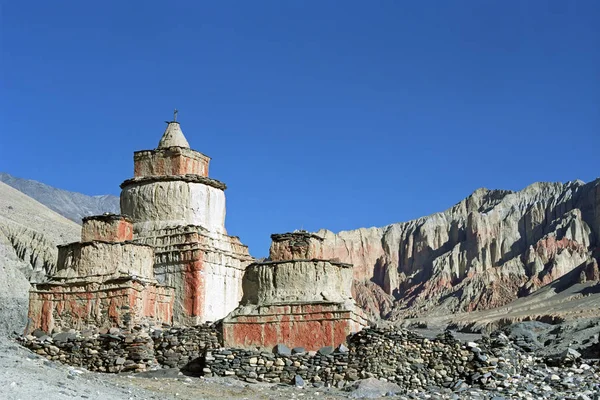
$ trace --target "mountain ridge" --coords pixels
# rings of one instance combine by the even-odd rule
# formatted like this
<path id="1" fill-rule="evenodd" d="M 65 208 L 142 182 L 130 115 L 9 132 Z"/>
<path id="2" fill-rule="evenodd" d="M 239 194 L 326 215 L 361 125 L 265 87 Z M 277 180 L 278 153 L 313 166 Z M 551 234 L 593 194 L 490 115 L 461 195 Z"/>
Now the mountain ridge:
<path id="1" fill-rule="evenodd" d="M 14 188 L 45 205 L 47 207 L 61 215 L 81 225 L 82 217 L 101 214 L 107 212 L 119 214 L 120 210 L 119 197 L 111 195 L 100 195 L 90 196 L 80 193 L 56 188 L 38 181 L 16 177 L 4 172 L 0 172 L 0 181 Z"/>

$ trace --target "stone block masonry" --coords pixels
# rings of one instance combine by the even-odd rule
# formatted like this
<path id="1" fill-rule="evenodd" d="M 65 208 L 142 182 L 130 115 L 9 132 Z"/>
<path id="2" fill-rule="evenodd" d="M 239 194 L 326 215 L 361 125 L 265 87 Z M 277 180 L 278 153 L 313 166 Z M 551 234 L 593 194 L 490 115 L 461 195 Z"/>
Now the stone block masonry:
<path id="1" fill-rule="evenodd" d="M 205 356 L 206 352 L 212 349 L 216 350 L 222 348 L 222 337 L 220 331 L 215 325 L 209 324 L 204 324 L 195 327 L 187 328 L 166 327 L 161 329 L 156 329 L 152 331 L 151 335 L 154 341 L 154 350 L 157 363 L 164 368 L 178 368 L 196 375 L 201 375 L 203 369 L 205 364 Z"/>

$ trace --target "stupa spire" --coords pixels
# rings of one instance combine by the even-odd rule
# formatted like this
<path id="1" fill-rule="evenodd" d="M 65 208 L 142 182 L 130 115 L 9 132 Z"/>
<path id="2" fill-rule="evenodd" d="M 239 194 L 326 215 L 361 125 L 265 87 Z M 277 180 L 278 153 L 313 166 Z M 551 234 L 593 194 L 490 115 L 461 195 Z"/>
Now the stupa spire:
<path id="1" fill-rule="evenodd" d="M 177 120 L 178 111 L 179 110 L 175 109 L 173 119 L 172 121 L 166 121 L 168 125 L 158 145 L 157 149 L 172 147 L 179 147 L 190 148 L 189 144 L 184 135 Z"/>

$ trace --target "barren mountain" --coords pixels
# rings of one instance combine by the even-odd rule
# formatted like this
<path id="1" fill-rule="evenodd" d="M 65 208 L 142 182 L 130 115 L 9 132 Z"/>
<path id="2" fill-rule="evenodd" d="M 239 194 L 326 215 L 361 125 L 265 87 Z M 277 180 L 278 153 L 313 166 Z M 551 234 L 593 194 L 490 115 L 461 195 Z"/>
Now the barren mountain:
<path id="1" fill-rule="evenodd" d="M 0 182 L 0 332 L 21 329 L 25 326 L 25 318 L 27 313 L 28 301 L 29 279 L 35 280 L 44 279 L 47 273 L 55 267 L 57 252 L 56 245 L 79 240 L 81 227 L 17 190 L 5 184 Z"/>
<path id="2" fill-rule="evenodd" d="M 106 212 L 115 213 L 120 213 L 119 197 L 111 195 L 90 196 L 75 192 L 58 189 L 48 185 L 32 180 L 17 178 L 5 173 L 0 172 L 0 181 L 20 191 L 43 204 L 47 207 L 61 215 L 75 222 L 80 224 L 83 217 L 93 215 L 102 214 Z"/>
<path id="3" fill-rule="evenodd" d="M 598 248 L 600 244 L 600 178 L 586 184 L 580 181 L 561 183 L 535 183 L 518 192 L 481 189 L 446 211 L 403 223 L 397 223 L 381 228 L 361 229 L 337 233 L 321 230 L 317 234 L 324 237 L 323 252 L 325 258 L 335 258 L 354 264 L 355 292 L 359 303 L 372 313 L 394 319 L 406 317 L 431 316 L 501 307 L 546 285 L 578 267 L 581 271 L 572 283 L 598 280 Z M 391 312 L 390 301 L 395 301 Z"/>

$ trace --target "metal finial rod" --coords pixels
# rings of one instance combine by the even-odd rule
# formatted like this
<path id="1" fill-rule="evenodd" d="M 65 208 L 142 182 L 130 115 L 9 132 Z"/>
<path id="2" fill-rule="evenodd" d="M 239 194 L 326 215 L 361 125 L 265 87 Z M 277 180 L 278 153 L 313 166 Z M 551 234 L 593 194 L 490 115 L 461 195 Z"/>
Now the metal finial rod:
<path id="1" fill-rule="evenodd" d="M 176 109 L 174 109 L 174 116 L 173 121 L 176 122 L 177 120 L 178 110 Z"/>

